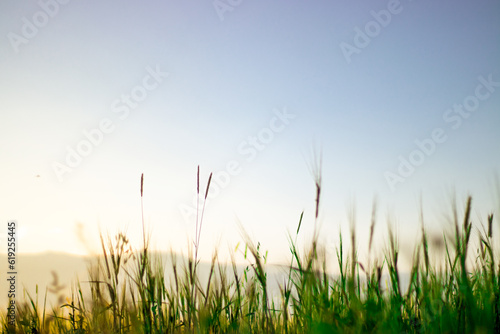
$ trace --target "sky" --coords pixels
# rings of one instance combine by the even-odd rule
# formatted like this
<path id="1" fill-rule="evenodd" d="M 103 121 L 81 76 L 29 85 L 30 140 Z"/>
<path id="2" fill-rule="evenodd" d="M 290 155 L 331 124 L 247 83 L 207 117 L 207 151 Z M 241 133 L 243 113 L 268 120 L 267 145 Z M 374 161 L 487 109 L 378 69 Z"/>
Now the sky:
<path id="1" fill-rule="evenodd" d="M 288 252 L 287 232 L 294 235 L 301 212 L 305 211 L 301 240 L 307 240 L 314 228 L 315 193 L 314 172 L 321 164 L 322 192 L 319 220 L 322 241 L 333 256 L 340 229 L 348 233 L 350 212 L 354 211 L 361 247 L 365 246 L 373 200 L 377 202 L 377 240 L 382 248 L 386 243 L 387 222 L 396 226 L 402 244 L 416 242 L 420 221 L 417 213 L 421 197 L 428 228 L 446 227 L 454 194 L 460 211 L 467 195 L 472 193 L 476 221 L 485 220 L 487 214 L 500 208 L 494 178 L 499 176 L 500 108 L 500 4 L 496 1 L 268 1 L 256 0 L 176 1 L 10 0 L 0 2 L 0 227 L 0 252 L 4 252 L 8 220 L 17 220 L 18 253 L 54 251 L 78 254 L 99 253 L 99 232 L 112 234 L 125 230 L 134 246 L 141 247 L 142 214 L 155 249 L 186 252 L 195 235 L 197 170 L 200 165 L 200 191 L 203 196 L 210 172 L 214 172 L 203 221 L 200 249 L 203 258 L 209 259 L 214 249 L 233 250 L 241 239 L 241 227 L 270 254 L 271 261 L 282 262 Z M 140 180 L 144 172 L 143 215 L 141 209 Z"/>

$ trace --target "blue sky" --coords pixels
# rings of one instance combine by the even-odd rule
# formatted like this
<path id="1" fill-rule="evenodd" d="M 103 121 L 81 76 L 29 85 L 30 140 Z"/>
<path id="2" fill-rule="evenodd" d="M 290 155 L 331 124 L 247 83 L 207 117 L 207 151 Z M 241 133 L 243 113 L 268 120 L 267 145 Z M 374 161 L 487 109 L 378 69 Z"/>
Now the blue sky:
<path id="1" fill-rule="evenodd" d="M 323 196 L 321 221 L 327 245 L 334 245 L 339 226 L 347 226 L 346 211 L 355 203 L 360 231 L 366 231 L 372 198 L 378 195 L 380 236 L 384 236 L 387 212 L 398 225 L 402 239 L 414 240 L 419 218 L 414 213 L 421 193 L 431 227 L 440 224 L 453 188 L 461 201 L 468 192 L 474 194 L 480 215 L 495 208 L 493 179 L 499 168 L 500 44 L 499 2 L 495 1 L 277 1 L 273 2 L 255 1 L 68 1 L 5 1 L 0 4 L 0 111 L 0 221 L 19 220 L 19 248 L 23 253 L 50 250 L 85 253 L 97 243 L 98 228 L 113 233 L 126 228 L 134 242 L 140 242 L 140 174 L 145 173 L 144 215 L 159 249 L 185 250 L 188 238 L 194 235 L 194 217 L 181 212 L 189 212 L 196 187 L 196 168 L 200 164 L 203 183 L 211 171 L 216 172 L 220 192 L 214 187 L 206 213 L 202 241 L 203 254 L 208 255 L 218 243 L 223 250 L 239 241 L 238 220 L 278 261 L 287 249 L 286 230 L 294 230 L 301 211 L 306 210 L 305 234 L 312 231 L 314 208 L 314 183 L 307 166 L 313 162 L 314 146 L 323 156 Z M 81 149 L 86 155 L 68 172 L 61 172 L 70 151 Z M 398 174 L 401 159 L 417 162 L 405 176 Z M 467 104 L 472 111 L 454 112 L 454 105 Z M 94 133 L 95 146 L 83 133 Z M 424 153 L 414 141 L 428 144 Z M 82 244 L 80 235 L 87 237 L 87 247 Z M 345 54 L 346 45 L 357 52 Z"/>

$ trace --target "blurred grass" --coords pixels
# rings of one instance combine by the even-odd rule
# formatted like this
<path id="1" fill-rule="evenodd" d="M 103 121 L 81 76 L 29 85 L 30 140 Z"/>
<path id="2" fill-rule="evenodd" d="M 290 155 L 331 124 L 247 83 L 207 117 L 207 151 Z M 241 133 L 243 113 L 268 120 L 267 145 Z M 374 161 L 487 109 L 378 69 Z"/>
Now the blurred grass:
<path id="1" fill-rule="evenodd" d="M 142 247 L 135 251 L 124 233 L 118 233 L 114 238 L 101 236 L 102 256 L 88 269 L 88 281 L 77 282 L 70 297 L 58 307 L 47 309 L 46 302 L 47 291 L 43 295 L 43 307 L 39 303 L 39 291 L 18 307 L 15 326 L 9 326 L 4 311 L 1 318 L 2 333 L 283 333 L 500 333 L 500 269 L 493 231 L 494 214 L 487 215 L 486 226 L 479 223 L 477 229 L 477 252 L 473 254 L 471 248 L 473 225 L 471 220 L 472 198 L 468 197 L 463 214 L 453 207 L 454 233 L 451 238 L 443 234 L 442 244 L 445 250 L 442 261 L 430 261 L 429 240 L 421 212 L 421 230 L 420 241 L 414 250 L 409 283 L 403 287 L 399 265 L 399 249 L 398 238 L 391 225 L 388 225 L 388 246 L 381 258 L 370 258 L 366 264 L 359 263 L 356 246 L 355 209 L 351 211 L 350 249 L 346 249 L 342 233 L 340 233 L 336 256 L 340 274 L 334 278 L 327 273 L 327 254 L 318 242 L 319 231 L 316 227 L 321 193 L 321 169 L 315 169 L 316 205 L 314 234 L 308 248 L 303 253 L 297 249 L 297 238 L 303 223 L 304 213 L 300 215 L 295 235 L 289 235 L 290 263 L 286 268 L 286 278 L 279 285 L 278 296 L 270 296 L 268 277 L 266 269 L 267 252 L 263 252 L 259 243 L 255 244 L 242 229 L 245 246 L 237 245 L 229 265 L 218 261 L 217 250 L 213 254 L 207 280 L 202 283 L 199 276 L 198 248 L 203 220 L 204 203 L 196 222 L 195 238 L 186 261 L 179 264 L 173 255 L 168 269 L 164 268 L 161 260 L 149 248 L 149 239 L 145 234 Z M 376 201 L 374 201 L 368 249 L 371 253 L 376 219 Z M 242 271 L 236 266 L 235 254 L 238 250 L 250 264 Z M 83 293 L 82 284 L 90 286 L 90 297 Z M 389 283 L 382 287 L 382 275 L 389 277 Z M 199 169 L 197 179 L 197 191 L 200 196 Z M 210 186 L 210 177 L 204 195 L 205 200 Z M 143 191 L 143 176 L 141 176 L 141 207 Z"/>

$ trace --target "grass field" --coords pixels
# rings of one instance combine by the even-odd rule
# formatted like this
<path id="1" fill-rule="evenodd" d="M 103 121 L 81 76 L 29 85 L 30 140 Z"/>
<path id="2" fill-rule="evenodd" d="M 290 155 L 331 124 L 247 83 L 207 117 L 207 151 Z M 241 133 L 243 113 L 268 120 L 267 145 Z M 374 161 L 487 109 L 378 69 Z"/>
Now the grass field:
<path id="1" fill-rule="evenodd" d="M 408 286 L 403 285 L 398 264 L 400 254 L 397 235 L 389 228 L 387 248 L 383 257 L 360 263 L 356 247 L 356 230 L 353 223 L 346 243 L 345 236 L 340 234 L 335 256 L 340 275 L 333 277 L 326 272 L 327 254 L 318 241 L 319 231 L 315 227 L 313 237 L 305 251 L 299 251 L 296 241 L 301 231 L 303 214 L 299 217 L 295 234 L 289 236 L 290 259 L 285 280 L 279 283 L 279 293 L 275 296 L 270 293 L 266 264 L 267 254 L 242 231 L 245 245 L 238 248 L 250 264 L 243 270 L 239 270 L 234 256 L 231 264 L 218 262 L 217 251 L 212 258 L 208 280 L 199 280 L 199 256 L 198 252 L 203 224 L 204 205 L 199 203 L 195 235 L 186 263 L 177 263 L 173 257 L 170 268 L 163 268 L 162 263 L 149 248 L 149 239 L 144 232 L 143 246 L 136 250 L 130 244 L 126 235 L 120 233 L 111 239 L 101 235 L 102 255 L 89 271 L 90 296 L 85 295 L 80 282 L 71 295 L 59 307 L 49 308 L 44 303 L 46 292 L 40 292 L 18 307 L 14 326 L 9 325 L 6 313 L 2 312 L 2 328 L 5 333 L 273 333 L 487 333 L 500 332 L 500 270 L 496 237 L 493 232 L 496 217 L 491 213 L 486 213 L 484 225 L 471 219 L 473 201 L 469 196 L 461 213 L 453 206 L 454 230 L 451 234 L 443 233 L 442 242 L 444 250 L 442 260 L 433 261 L 429 249 L 429 237 L 422 222 L 418 245 L 414 250 Z M 315 178 L 316 188 L 316 225 L 321 199 L 321 178 L 318 173 Z M 368 249 L 372 251 L 373 236 L 376 224 L 374 204 Z M 206 199 L 210 185 L 210 175 L 205 192 L 201 192 L 201 200 Z M 143 193 L 143 180 L 141 176 L 141 202 Z M 200 194 L 199 170 L 197 192 Z M 388 284 L 381 278 L 388 277 Z"/>

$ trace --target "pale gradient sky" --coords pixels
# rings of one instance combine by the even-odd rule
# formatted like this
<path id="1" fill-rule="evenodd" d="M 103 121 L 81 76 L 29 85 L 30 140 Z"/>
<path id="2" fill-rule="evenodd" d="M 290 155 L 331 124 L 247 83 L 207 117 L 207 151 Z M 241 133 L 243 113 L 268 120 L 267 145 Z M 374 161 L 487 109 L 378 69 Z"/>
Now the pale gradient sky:
<path id="1" fill-rule="evenodd" d="M 312 145 L 322 146 L 324 193 L 321 218 L 325 239 L 330 248 L 335 246 L 339 225 L 346 226 L 346 211 L 354 200 L 359 214 L 358 228 L 366 232 L 372 197 L 379 195 L 379 235 L 385 235 L 385 213 L 390 212 L 399 226 L 401 237 L 414 241 L 419 218 L 413 214 L 422 193 L 429 226 L 439 224 L 453 186 L 462 201 L 468 192 L 474 194 L 479 214 L 485 215 L 495 208 L 493 180 L 500 167 L 500 85 L 480 89 L 480 93 L 490 95 L 454 130 L 455 120 L 445 121 L 446 110 L 476 94 L 480 76 L 500 83 L 500 3 L 496 1 L 288 1 L 244 1 L 219 16 L 212 1 L 91 1 L 73 0 L 65 4 L 46 0 L 0 2 L 0 215 L 0 226 L 3 245 L 8 218 L 19 221 L 19 252 L 60 251 L 86 253 L 76 232 L 80 222 L 91 245 L 98 242 L 98 226 L 113 233 L 125 227 L 136 245 L 141 241 L 139 180 L 141 173 L 145 173 L 144 213 L 157 248 L 185 250 L 188 236 L 194 236 L 194 220 L 185 220 L 178 208 L 192 203 L 197 165 L 201 165 L 203 188 L 210 171 L 224 171 L 229 161 L 239 162 L 240 170 L 210 203 L 206 212 L 201 246 L 204 256 L 209 256 L 218 240 L 223 250 L 240 240 L 237 220 L 279 261 L 288 252 L 286 229 L 294 231 L 301 211 L 306 210 L 305 234 L 312 232 L 315 190 L 308 166 L 312 160 Z M 392 192 L 383 173 L 397 171 L 400 156 L 407 158 L 417 148 L 415 141 L 427 138 L 439 127 L 446 139 Z M 75 149 L 85 138 L 83 132 L 97 127 L 106 118 L 114 127 L 81 163 L 59 181 L 53 169 L 54 162 L 65 163 L 68 147 Z M 150 68 L 169 73 L 125 119 L 120 119 L 115 101 L 142 83 Z M 244 142 L 270 125 L 278 109 L 295 116 L 281 129 L 250 162 L 242 151 L 251 146 Z M 368 44 L 347 60 L 341 49 L 342 42 L 355 46 L 356 30 L 375 20 L 371 12 L 392 9 L 390 21 L 373 34 Z M 26 27 L 36 20 L 45 25 L 34 32 Z M 42 13 L 45 2 L 53 12 L 51 17 Z M 12 40 L 24 38 L 22 34 L 31 33 L 20 45 Z"/>

